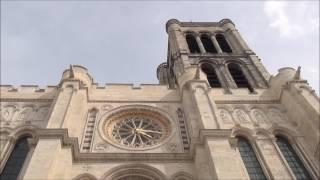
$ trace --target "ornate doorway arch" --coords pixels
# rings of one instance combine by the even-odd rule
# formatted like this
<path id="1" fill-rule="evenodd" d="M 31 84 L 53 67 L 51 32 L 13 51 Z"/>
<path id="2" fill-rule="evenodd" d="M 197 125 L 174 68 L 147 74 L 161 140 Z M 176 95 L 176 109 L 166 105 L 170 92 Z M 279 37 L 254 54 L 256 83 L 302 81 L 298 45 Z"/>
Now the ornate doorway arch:
<path id="1" fill-rule="evenodd" d="M 131 164 L 129 165 L 125 165 L 117 167 L 112 169 L 103 176 L 101 180 L 165 180 L 167 179 L 164 174 L 157 169 L 153 167 L 147 165 L 141 164 Z"/>

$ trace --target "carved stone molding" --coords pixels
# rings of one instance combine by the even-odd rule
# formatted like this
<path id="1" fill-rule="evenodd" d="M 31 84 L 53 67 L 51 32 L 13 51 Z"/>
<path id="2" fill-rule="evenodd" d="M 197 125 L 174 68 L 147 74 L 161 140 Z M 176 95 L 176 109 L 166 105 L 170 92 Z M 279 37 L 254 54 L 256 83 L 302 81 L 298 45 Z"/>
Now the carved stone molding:
<path id="1" fill-rule="evenodd" d="M 39 129 L 36 131 L 39 139 L 60 139 L 62 147 L 70 147 L 71 149 L 73 160 L 75 162 L 88 162 L 86 163 L 95 162 L 104 162 L 108 161 L 113 162 L 170 162 L 174 163 L 179 162 L 189 162 L 193 161 L 193 157 L 188 153 L 130 153 L 85 153 L 80 152 L 79 149 L 78 139 L 73 137 L 69 137 L 67 129 Z"/>
<path id="2" fill-rule="evenodd" d="M 14 102 L 1 102 L 0 109 L 0 118 L 1 126 L 6 127 L 17 127 L 24 124 L 36 124 L 40 123 L 41 125 L 41 121 L 47 120 L 47 115 L 49 114 L 50 104 L 46 103 L 34 103 L 18 102 L 12 103 Z"/>
<path id="3" fill-rule="evenodd" d="M 101 142 L 102 143 L 97 143 L 99 144 L 95 145 L 95 149 L 94 147 L 95 151 L 104 152 L 108 150 L 109 149 L 109 145 L 107 143 Z"/>
<path id="4" fill-rule="evenodd" d="M 167 143 L 169 144 L 165 144 L 167 145 L 165 146 L 167 151 L 172 153 L 176 153 L 179 152 L 179 147 L 177 143 Z"/>
<path id="5" fill-rule="evenodd" d="M 224 109 L 220 108 L 218 111 L 218 114 L 222 122 L 226 124 L 233 124 L 234 122 L 232 117 L 228 111 Z"/>

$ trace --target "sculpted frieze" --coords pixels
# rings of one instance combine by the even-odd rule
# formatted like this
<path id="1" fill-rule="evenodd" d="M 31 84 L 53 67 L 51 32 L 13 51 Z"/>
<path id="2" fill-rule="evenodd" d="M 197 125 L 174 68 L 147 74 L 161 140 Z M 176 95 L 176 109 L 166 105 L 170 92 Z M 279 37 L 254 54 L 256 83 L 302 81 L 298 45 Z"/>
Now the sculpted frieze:
<path id="1" fill-rule="evenodd" d="M 286 116 L 278 109 L 274 108 L 270 108 L 269 107 L 268 112 L 269 119 L 275 123 L 284 123 L 286 118 Z"/>
<path id="2" fill-rule="evenodd" d="M 11 120 L 13 116 L 17 110 L 17 107 L 14 105 L 6 105 L 8 106 L 1 107 L 1 120 L 4 121 L 11 121 Z"/>
<path id="3" fill-rule="evenodd" d="M 1 111 L 0 115 L 1 125 L 4 127 L 13 127 L 24 124 L 32 124 L 37 122 L 38 121 L 42 121 L 47 120 L 47 117 L 49 113 L 50 105 L 51 104 L 45 103 L 13 103 L 11 103 L 5 102 L 1 103 L 0 111 Z"/>
<path id="4" fill-rule="evenodd" d="M 220 118 L 220 121 L 225 124 L 229 124 L 233 123 L 238 124 L 252 124 L 255 126 L 265 125 L 269 125 L 273 123 L 278 123 L 276 124 L 282 123 L 291 123 L 294 127 L 298 125 L 290 121 L 290 122 L 288 120 L 288 118 L 286 114 L 286 110 L 280 105 L 282 104 L 271 104 L 273 105 L 265 104 L 242 104 L 244 105 L 236 104 L 218 104 L 217 107 L 218 105 L 217 117 Z"/>
<path id="5" fill-rule="evenodd" d="M 219 109 L 218 112 L 220 118 L 223 123 L 228 124 L 232 124 L 233 122 L 233 120 L 230 114 L 227 110 L 223 109 Z"/>
<path id="6" fill-rule="evenodd" d="M 267 118 L 265 114 L 261 109 L 255 108 L 256 109 L 252 109 L 251 112 L 256 123 L 259 124 L 266 124 L 268 122 Z"/>
<path id="7" fill-rule="evenodd" d="M 18 115 L 16 119 L 18 121 L 25 121 L 23 120 L 27 121 L 32 119 L 33 113 L 35 111 L 33 107 L 31 106 L 26 106 L 22 108 L 21 108 L 18 113 Z"/>
<path id="8" fill-rule="evenodd" d="M 95 150 L 101 152 L 103 152 L 109 149 L 109 145 L 107 143 L 103 142 L 100 142 L 102 143 L 97 143 L 99 144 L 95 145 Z"/>
<path id="9" fill-rule="evenodd" d="M 238 123 L 242 124 L 246 124 L 251 123 L 248 115 L 244 110 L 240 109 L 235 109 L 233 114 L 234 114 L 235 119 L 239 122 Z"/>

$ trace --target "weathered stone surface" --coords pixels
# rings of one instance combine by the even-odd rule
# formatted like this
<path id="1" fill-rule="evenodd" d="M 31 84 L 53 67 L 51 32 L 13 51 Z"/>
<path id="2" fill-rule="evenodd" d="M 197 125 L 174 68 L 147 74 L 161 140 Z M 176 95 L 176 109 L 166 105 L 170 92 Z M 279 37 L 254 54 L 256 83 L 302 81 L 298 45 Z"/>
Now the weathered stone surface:
<path id="1" fill-rule="evenodd" d="M 125 180 L 130 176 L 136 179 L 161 179 L 176 180 L 249 179 L 249 175 L 238 148 L 237 140 L 239 136 L 247 138 L 253 149 L 266 177 L 270 179 L 293 179 L 293 174 L 275 142 L 275 136 L 280 135 L 287 137 L 313 179 L 319 178 L 320 135 L 319 130 L 320 103 L 319 98 L 305 80 L 297 79 L 296 70 L 289 68 L 282 68 L 276 76 L 270 76 L 256 55 L 252 52 L 239 33 L 230 19 L 224 19 L 219 22 L 183 22 L 173 19 L 168 22 L 166 27 L 169 38 L 168 61 L 160 66 L 157 73 L 160 84 L 143 84 L 137 87 L 130 84 L 107 84 L 103 86 L 96 84 L 86 68 L 75 65 L 64 71 L 61 81 L 56 85 L 41 89 L 37 86 L 26 86 L 16 87 L 4 85 L 0 86 L 0 124 L 0 170 L 2 172 L 18 138 L 29 134 L 30 151 L 18 178 L 27 180 L 42 179 L 74 179 L 89 180 L 100 179 L 111 180 L 121 178 Z M 200 45 L 202 53 L 190 53 L 185 36 L 189 32 L 198 37 L 196 42 L 201 43 L 201 34 L 206 33 L 217 47 L 217 53 L 207 53 L 204 43 Z M 230 62 L 240 63 L 246 77 L 255 92 L 251 92 L 246 88 L 238 88 L 227 67 Z M 222 88 L 211 88 L 206 76 L 199 68 L 202 62 L 211 63 L 216 69 L 216 73 Z M 233 53 L 224 52 L 216 38 L 216 34 L 223 34 Z M 157 139 L 155 134 L 160 134 Z M 140 121 L 141 117 L 146 119 Z"/>

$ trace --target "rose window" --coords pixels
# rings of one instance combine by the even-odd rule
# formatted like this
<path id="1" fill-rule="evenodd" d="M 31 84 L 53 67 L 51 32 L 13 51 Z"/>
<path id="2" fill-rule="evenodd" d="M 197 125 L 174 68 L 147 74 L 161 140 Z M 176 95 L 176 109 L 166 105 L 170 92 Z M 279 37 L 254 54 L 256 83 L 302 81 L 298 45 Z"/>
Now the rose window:
<path id="1" fill-rule="evenodd" d="M 161 138 L 163 133 L 162 134 L 162 129 L 160 124 L 158 122 L 151 120 L 147 118 L 139 117 L 131 117 L 123 120 L 119 122 L 114 125 L 112 135 L 115 140 L 121 144 L 128 146 L 135 147 L 142 147 L 147 146 L 156 145 Z"/>
<path id="2" fill-rule="evenodd" d="M 109 140 L 115 145 L 119 145 L 123 147 L 133 148 L 137 149 L 141 148 L 141 149 L 154 146 L 159 144 L 169 136 L 170 129 L 170 125 L 169 121 L 158 113 L 139 109 L 138 111 L 127 111 L 116 114 L 109 118 L 109 119 L 105 125 L 105 131 Z"/>

